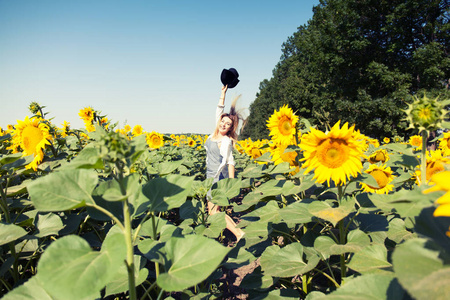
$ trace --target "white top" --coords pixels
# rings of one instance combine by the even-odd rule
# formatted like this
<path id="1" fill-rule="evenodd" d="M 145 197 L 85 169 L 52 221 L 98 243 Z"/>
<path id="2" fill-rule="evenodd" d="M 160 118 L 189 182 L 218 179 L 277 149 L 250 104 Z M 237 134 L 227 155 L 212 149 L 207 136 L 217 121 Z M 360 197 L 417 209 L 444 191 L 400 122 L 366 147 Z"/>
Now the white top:
<path id="1" fill-rule="evenodd" d="M 231 138 L 225 135 L 219 142 L 220 144 L 219 151 L 222 158 L 221 162 L 216 173 L 214 177 L 215 181 L 219 179 L 221 172 L 223 176 L 225 178 L 229 177 L 228 176 L 228 169 L 227 165 L 230 164 L 234 166 L 235 163 L 232 151 L 233 149 L 233 144 Z M 218 105 L 216 112 L 216 126 L 224 110 L 224 106 Z M 210 139 L 211 136 L 207 138 Z M 207 151 L 208 153 L 208 148 Z"/>

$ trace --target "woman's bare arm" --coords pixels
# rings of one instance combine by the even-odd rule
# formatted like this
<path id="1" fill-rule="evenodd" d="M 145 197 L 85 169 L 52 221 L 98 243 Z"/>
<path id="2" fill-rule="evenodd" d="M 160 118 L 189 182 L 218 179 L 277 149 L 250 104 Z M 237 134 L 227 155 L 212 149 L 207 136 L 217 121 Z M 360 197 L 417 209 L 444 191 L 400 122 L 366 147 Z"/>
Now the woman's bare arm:
<path id="1" fill-rule="evenodd" d="M 226 85 L 222 87 L 221 94 L 219 101 L 219 106 L 224 106 L 225 102 L 225 98 L 228 87 L 227 85 Z"/>

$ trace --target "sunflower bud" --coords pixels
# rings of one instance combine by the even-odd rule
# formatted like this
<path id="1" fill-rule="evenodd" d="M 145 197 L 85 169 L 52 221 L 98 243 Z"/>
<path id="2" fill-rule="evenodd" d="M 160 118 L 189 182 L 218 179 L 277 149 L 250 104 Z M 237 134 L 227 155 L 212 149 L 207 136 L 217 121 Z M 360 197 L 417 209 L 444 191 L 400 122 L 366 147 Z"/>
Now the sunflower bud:
<path id="1" fill-rule="evenodd" d="M 410 104 L 408 104 L 408 109 L 404 111 L 407 115 L 406 119 L 409 123 L 409 128 L 414 129 L 418 129 L 419 132 L 426 131 L 433 131 L 441 128 L 444 121 L 445 117 L 448 112 L 444 107 L 449 104 L 449 100 L 443 101 L 438 101 L 439 96 L 434 99 L 427 98 L 425 94 L 422 98 L 414 96 L 414 101 Z"/>

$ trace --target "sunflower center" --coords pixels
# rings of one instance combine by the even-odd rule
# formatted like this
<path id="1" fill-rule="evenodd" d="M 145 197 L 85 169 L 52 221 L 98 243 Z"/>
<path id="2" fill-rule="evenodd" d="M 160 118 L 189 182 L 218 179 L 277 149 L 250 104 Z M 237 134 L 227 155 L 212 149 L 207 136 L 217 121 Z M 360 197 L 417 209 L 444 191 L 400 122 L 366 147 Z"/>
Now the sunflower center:
<path id="1" fill-rule="evenodd" d="M 286 116 L 283 116 L 280 121 L 279 124 L 278 128 L 281 134 L 287 136 L 285 135 L 290 135 L 292 130 L 292 124 L 291 119 Z"/>
<path id="2" fill-rule="evenodd" d="M 329 168 L 339 168 L 342 164 L 348 160 L 349 156 L 349 148 L 347 144 L 344 140 L 331 138 L 324 141 L 317 147 L 317 157 L 320 163 L 324 165 Z"/>
<path id="3" fill-rule="evenodd" d="M 425 120 L 427 120 L 431 118 L 431 112 L 430 108 L 426 107 L 420 110 L 418 115 L 420 119 Z"/>
<path id="4" fill-rule="evenodd" d="M 374 171 L 370 172 L 370 175 L 372 175 L 376 181 L 379 187 L 376 187 L 378 188 L 368 185 L 373 189 L 381 189 L 385 187 L 388 183 L 389 179 L 386 173 L 381 170 L 372 170 Z"/>
<path id="5" fill-rule="evenodd" d="M 386 157 L 384 153 L 380 151 L 380 152 L 377 153 L 374 159 L 377 162 L 384 162 L 386 161 Z"/>
<path id="6" fill-rule="evenodd" d="M 24 150 L 28 155 L 34 154 L 36 155 L 38 150 L 37 146 L 39 143 L 43 138 L 43 134 L 41 130 L 37 127 L 33 126 L 28 126 L 23 129 L 22 134 L 22 139 Z"/>
<path id="7" fill-rule="evenodd" d="M 261 156 L 262 155 L 260 150 L 258 148 L 254 147 L 251 150 L 251 155 L 253 159 L 255 159 Z"/>
<path id="8" fill-rule="evenodd" d="M 448 139 L 447 140 L 447 147 L 450 148 L 450 138 Z"/>

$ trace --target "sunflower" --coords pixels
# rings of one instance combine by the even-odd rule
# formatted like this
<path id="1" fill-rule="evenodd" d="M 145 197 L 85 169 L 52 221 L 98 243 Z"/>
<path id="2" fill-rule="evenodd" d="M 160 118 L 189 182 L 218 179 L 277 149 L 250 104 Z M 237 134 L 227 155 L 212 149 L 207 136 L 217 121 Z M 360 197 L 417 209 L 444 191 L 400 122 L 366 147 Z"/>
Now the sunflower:
<path id="1" fill-rule="evenodd" d="M 70 129 L 70 123 L 66 121 L 64 121 L 64 123 L 62 125 L 61 132 L 61 136 L 63 137 L 67 137 L 69 133 Z"/>
<path id="2" fill-rule="evenodd" d="M 380 162 L 384 163 L 388 161 L 389 159 L 389 155 L 385 149 L 379 149 L 369 156 L 369 161 L 372 165 L 373 164 Z"/>
<path id="3" fill-rule="evenodd" d="M 295 170 L 290 173 L 291 175 L 295 175 L 299 170 L 300 168 L 298 163 L 296 159 L 298 154 L 295 150 L 287 151 L 286 150 L 288 146 L 289 145 L 284 145 L 280 144 L 271 149 L 272 159 L 272 160 L 276 166 L 277 165 L 283 162 L 288 162 L 291 167 L 295 167 Z"/>
<path id="4" fill-rule="evenodd" d="M 95 126 L 91 123 L 85 122 L 85 127 L 88 132 L 94 132 L 95 130 Z"/>
<path id="5" fill-rule="evenodd" d="M 300 148 L 304 150 L 302 161 L 305 161 L 302 167 L 307 168 L 305 174 L 315 168 L 315 173 L 314 178 L 320 183 L 327 181 L 329 186 L 330 180 L 334 181 L 336 185 L 345 184 L 347 180 L 361 172 L 362 166 L 361 158 L 363 154 L 364 141 L 355 139 L 354 126 L 348 128 L 348 123 L 345 123 L 341 129 L 339 120 L 327 134 L 311 127 L 311 132 L 304 135 L 301 140 Z"/>
<path id="6" fill-rule="evenodd" d="M 151 149 L 157 149 L 163 146 L 164 144 L 164 138 L 162 134 L 152 131 L 152 132 L 147 134 L 146 137 L 147 144 L 148 144 Z"/>
<path id="7" fill-rule="evenodd" d="M 374 146 L 376 148 L 378 148 L 380 145 L 379 141 L 377 140 L 379 139 L 369 138 L 367 141 L 368 144 L 370 145 L 370 144 Z"/>
<path id="8" fill-rule="evenodd" d="M 384 137 L 383 140 L 384 143 L 386 144 L 390 143 L 390 138 L 388 137 Z"/>
<path id="9" fill-rule="evenodd" d="M 445 191 L 445 194 L 436 200 L 436 203 L 440 205 L 435 210 L 433 215 L 436 217 L 441 216 L 450 216 L 450 171 L 445 171 L 432 175 L 432 181 L 436 185 L 424 191 L 424 193 L 428 193 L 436 191 Z M 447 232 L 447 235 L 449 235 L 449 232 Z"/>
<path id="10" fill-rule="evenodd" d="M 433 185 L 433 180 L 430 180 L 434 174 L 444 171 L 446 169 L 446 165 L 450 165 L 450 158 L 446 157 L 442 155 L 442 151 L 438 149 L 427 153 L 426 162 L 426 182 L 430 181 L 429 183 Z M 418 166 L 415 172 L 416 182 L 418 184 L 421 177 L 421 175 L 420 166 Z"/>
<path id="11" fill-rule="evenodd" d="M 195 147 L 197 144 L 195 140 L 190 137 L 188 139 L 188 143 L 187 143 L 189 147 Z"/>
<path id="12" fill-rule="evenodd" d="M 93 121 L 94 117 L 94 112 L 92 108 L 90 107 L 85 107 L 85 108 L 80 110 L 79 112 L 79 116 L 82 118 L 85 123 L 90 123 Z"/>
<path id="13" fill-rule="evenodd" d="M 418 135 L 414 135 L 409 138 L 409 144 L 416 148 L 416 150 L 421 150 L 422 148 L 422 136 Z"/>
<path id="14" fill-rule="evenodd" d="M 135 137 L 140 135 L 143 134 L 143 129 L 141 125 L 136 125 L 133 127 L 132 134 Z"/>
<path id="15" fill-rule="evenodd" d="M 363 192 L 381 194 L 387 194 L 394 189 L 394 185 L 390 184 L 394 178 L 392 174 L 391 168 L 384 165 L 380 166 L 373 164 L 364 172 L 370 174 L 376 181 L 379 187 L 374 187 L 369 185 L 365 183 L 361 183 Z"/>
<path id="16" fill-rule="evenodd" d="M 442 138 L 439 139 L 439 149 L 441 149 L 446 157 L 450 155 L 450 130 L 449 132 L 445 132 Z"/>
<path id="17" fill-rule="evenodd" d="M 272 140 L 276 143 L 286 145 L 294 144 L 295 140 L 296 124 L 299 118 L 293 113 L 292 109 L 285 105 L 281 107 L 279 111 L 274 110 L 274 112 L 267 122 L 267 126 L 270 131 L 269 135 L 272 136 Z"/>
<path id="18" fill-rule="evenodd" d="M 48 126 L 44 123 L 40 122 L 37 118 L 33 118 L 29 119 L 27 115 L 24 121 L 17 120 L 18 124 L 16 125 L 15 130 L 14 143 L 18 144 L 23 151 L 23 156 L 34 155 L 34 159 L 31 163 L 26 166 L 27 169 L 31 168 L 36 171 L 39 163 L 41 163 L 44 157 L 44 150 L 46 145 L 50 145 L 52 138 L 49 132 Z"/>

